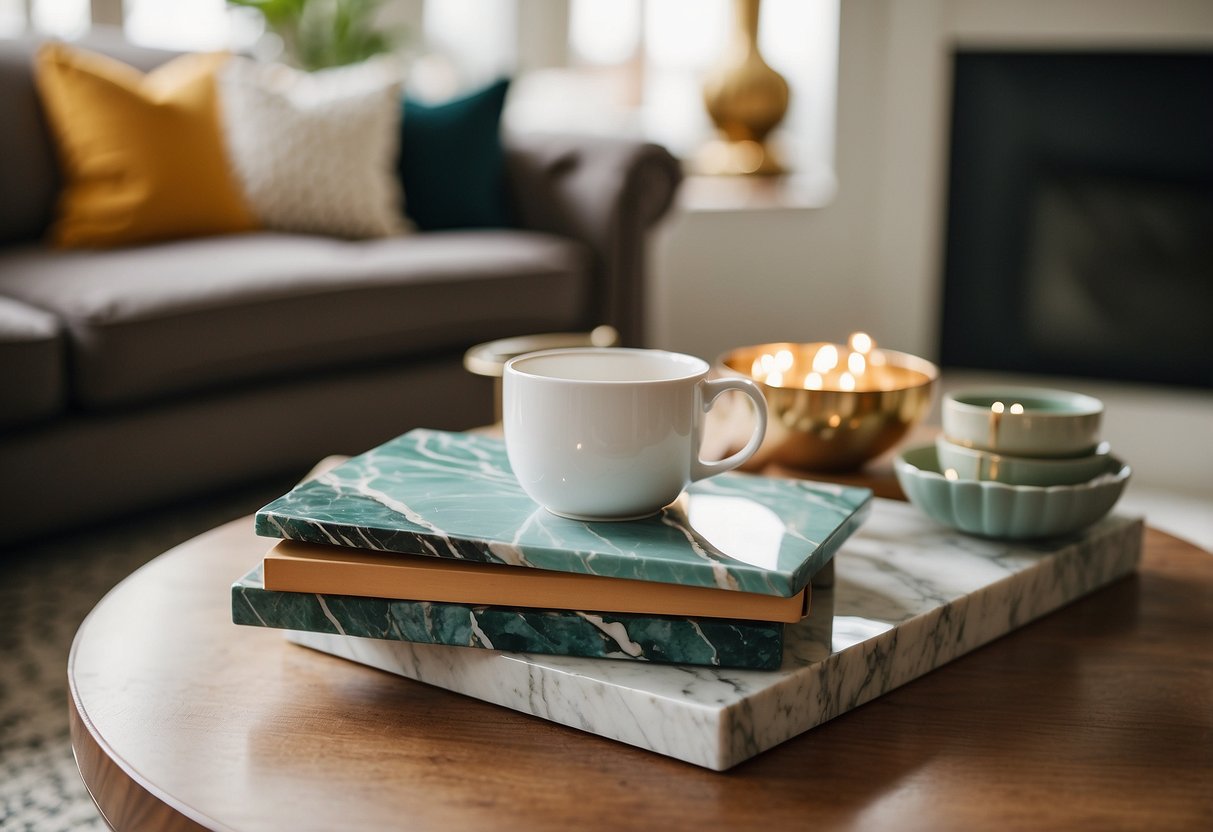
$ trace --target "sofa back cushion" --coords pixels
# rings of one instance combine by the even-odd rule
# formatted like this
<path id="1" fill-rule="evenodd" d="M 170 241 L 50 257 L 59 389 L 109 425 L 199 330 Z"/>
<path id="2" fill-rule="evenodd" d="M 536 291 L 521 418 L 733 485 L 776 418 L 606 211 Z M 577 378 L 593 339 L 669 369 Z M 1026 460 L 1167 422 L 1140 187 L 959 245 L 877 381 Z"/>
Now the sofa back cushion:
<path id="1" fill-rule="evenodd" d="M 466 228 L 503 228 L 511 224 L 506 202 L 505 162 L 500 123 L 509 84 L 508 79 L 502 79 L 485 88 L 454 100 L 434 105 L 406 98 L 403 107 L 399 171 L 404 190 L 406 212 L 421 231 Z"/>
<path id="2" fill-rule="evenodd" d="M 45 44 L 35 59 L 37 85 L 55 138 L 65 180 L 52 229 L 53 241 L 61 247 L 102 247 L 252 230 L 257 224 L 229 165 L 220 124 L 215 75 L 230 57 L 221 53 L 183 55 L 146 74 L 99 53 L 62 44 Z"/>
<path id="3" fill-rule="evenodd" d="M 34 84 L 33 57 L 42 41 L 33 38 L 0 39 L 0 121 L 5 126 L 0 131 L 0 245 L 39 239 L 46 231 L 52 220 L 61 180 L 50 130 Z M 149 70 L 173 57 L 175 53 L 138 47 L 122 42 L 118 35 L 101 30 L 79 42 L 84 46 L 123 61 L 142 70 Z"/>
<path id="4" fill-rule="evenodd" d="M 266 229 L 359 238 L 388 236 L 406 231 L 400 185 L 395 174 L 400 128 L 401 67 L 394 59 L 382 58 L 307 74 L 280 64 L 260 63 L 236 56 L 219 73 L 224 129 L 232 163 L 252 207 Z"/>

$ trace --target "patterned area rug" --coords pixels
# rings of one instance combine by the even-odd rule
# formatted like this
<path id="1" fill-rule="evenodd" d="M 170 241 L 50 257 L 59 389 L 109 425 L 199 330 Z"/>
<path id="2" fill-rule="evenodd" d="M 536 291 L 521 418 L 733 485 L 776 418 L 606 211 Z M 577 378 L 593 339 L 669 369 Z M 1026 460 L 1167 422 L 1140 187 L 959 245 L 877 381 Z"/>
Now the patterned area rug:
<path id="1" fill-rule="evenodd" d="M 73 636 L 83 619 L 108 590 L 141 565 L 175 545 L 224 522 L 250 513 L 293 486 L 292 480 L 247 487 L 208 501 L 161 510 L 155 514 L 0 552 L 0 830 L 43 832 L 107 829 L 84 786 L 72 757 L 67 716 L 66 663 Z"/>

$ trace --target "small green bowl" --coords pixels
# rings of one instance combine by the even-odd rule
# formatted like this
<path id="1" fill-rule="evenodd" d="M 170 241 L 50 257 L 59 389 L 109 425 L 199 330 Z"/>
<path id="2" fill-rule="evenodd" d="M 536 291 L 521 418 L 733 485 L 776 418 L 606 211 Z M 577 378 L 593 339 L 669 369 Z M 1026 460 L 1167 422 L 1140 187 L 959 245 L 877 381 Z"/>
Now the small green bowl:
<path id="1" fill-rule="evenodd" d="M 1093 454 L 1070 458 L 1038 458 L 1007 455 L 965 447 L 940 436 L 935 440 L 940 468 L 947 478 L 950 469 L 962 480 L 996 481 L 1011 485 L 1038 486 L 1072 485 L 1082 483 L 1109 472 L 1114 464 L 1108 443 L 1102 443 Z"/>
<path id="2" fill-rule="evenodd" d="M 1099 433 L 1104 407 L 1100 400 L 1080 393 L 1036 387 L 1000 387 L 955 391 L 944 396 L 941 405 L 943 434 L 954 443 L 975 449 L 1025 457 L 1053 458 L 1082 456 L 1094 453 L 1099 441 Z"/>
<path id="3" fill-rule="evenodd" d="M 1108 472 L 1085 483 L 1044 487 L 1007 485 L 998 482 L 950 479 L 941 474 L 936 446 L 928 445 L 907 450 L 893 462 L 897 479 L 910 502 L 928 516 L 942 524 L 971 534 L 1000 539 L 1034 539 L 1066 534 L 1086 527 L 1105 516 L 1119 499 L 1131 475 L 1130 466 L 1110 455 Z"/>

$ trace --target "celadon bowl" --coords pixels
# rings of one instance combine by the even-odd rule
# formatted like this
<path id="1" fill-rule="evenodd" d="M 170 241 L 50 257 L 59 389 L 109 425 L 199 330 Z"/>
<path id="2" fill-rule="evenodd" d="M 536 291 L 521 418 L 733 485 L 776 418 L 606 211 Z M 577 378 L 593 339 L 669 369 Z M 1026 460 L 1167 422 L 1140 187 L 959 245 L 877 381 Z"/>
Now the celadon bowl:
<path id="1" fill-rule="evenodd" d="M 1004 387 L 955 391 L 943 396 L 941 407 L 943 433 L 951 442 L 971 448 L 1024 457 L 1065 457 L 1089 455 L 1096 450 L 1104 407 L 1101 401 L 1093 397 L 1068 391 L 1029 387 Z"/>
<path id="2" fill-rule="evenodd" d="M 1000 482 L 950 479 L 941 474 L 936 446 L 928 445 L 911 449 L 898 456 L 894 463 L 897 479 L 911 503 L 937 522 L 964 532 L 997 539 L 1035 539 L 1065 534 L 1084 528 L 1106 515 L 1119 499 L 1131 475 L 1130 466 L 1110 455 L 1108 472 L 1082 484 L 1042 487 L 1008 485 Z"/>
<path id="3" fill-rule="evenodd" d="M 1092 455 L 1068 458 L 1040 458 L 1006 455 L 965 447 L 940 436 L 935 440 L 940 468 L 947 478 L 949 470 L 955 471 L 960 480 L 989 480 L 1014 485 L 1039 486 L 1068 485 L 1083 483 L 1107 472 L 1113 466 L 1109 443 L 1102 443 Z"/>

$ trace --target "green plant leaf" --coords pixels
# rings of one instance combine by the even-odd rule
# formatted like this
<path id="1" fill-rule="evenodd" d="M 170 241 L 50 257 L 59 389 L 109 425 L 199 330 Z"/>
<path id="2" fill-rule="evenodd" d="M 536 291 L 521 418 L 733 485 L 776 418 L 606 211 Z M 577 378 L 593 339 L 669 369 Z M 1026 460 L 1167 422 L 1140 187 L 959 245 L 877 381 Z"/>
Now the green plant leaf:
<path id="1" fill-rule="evenodd" d="M 308 71 L 360 62 L 376 55 L 393 51 L 405 38 L 407 31 L 401 27 L 388 28 L 381 25 L 377 19 L 385 0 L 228 0 L 229 5 L 256 10 L 264 19 L 267 29 L 282 38 L 287 59 Z"/>

